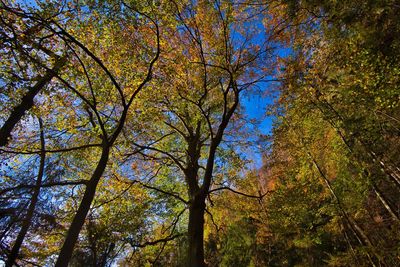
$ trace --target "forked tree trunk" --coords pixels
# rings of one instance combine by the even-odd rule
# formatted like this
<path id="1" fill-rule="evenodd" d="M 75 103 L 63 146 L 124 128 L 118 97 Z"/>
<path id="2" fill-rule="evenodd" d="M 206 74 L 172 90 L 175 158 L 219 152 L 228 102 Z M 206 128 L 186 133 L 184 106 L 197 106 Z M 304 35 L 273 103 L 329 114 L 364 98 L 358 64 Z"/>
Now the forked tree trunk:
<path id="1" fill-rule="evenodd" d="M 188 252 L 188 266 L 193 267 L 202 267 L 206 266 L 204 260 L 204 217 L 206 204 L 205 203 L 205 196 L 196 196 L 189 206 L 189 215 L 188 238 L 189 247 Z"/>

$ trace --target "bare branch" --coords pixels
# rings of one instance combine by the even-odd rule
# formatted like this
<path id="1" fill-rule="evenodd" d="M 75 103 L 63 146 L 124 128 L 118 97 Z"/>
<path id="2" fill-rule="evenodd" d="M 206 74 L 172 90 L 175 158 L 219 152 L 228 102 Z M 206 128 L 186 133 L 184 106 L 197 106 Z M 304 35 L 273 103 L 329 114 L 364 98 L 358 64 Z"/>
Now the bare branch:
<path id="1" fill-rule="evenodd" d="M 251 195 L 246 193 L 240 192 L 229 187 L 225 186 L 223 187 L 221 187 L 213 189 L 208 191 L 208 193 L 212 193 L 217 191 L 226 190 L 227 190 L 239 195 L 251 198 L 262 199 L 268 194 L 274 192 L 272 191 L 268 191 L 263 194 L 262 195 L 260 191 L 259 194 L 260 195 Z"/>
<path id="2" fill-rule="evenodd" d="M 129 242 L 132 247 L 141 248 L 143 248 L 147 246 L 152 246 L 157 245 L 157 244 L 171 241 L 179 237 L 183 236 L 183 234 L 182 233 L 178 233 L 180 234 L 171 235 L 167 237 L 152 241 L 147 241 L 143 243 L 139 244 L 134 244 L 133 242 Z"/>
<path id="3" fill-rule="evenodd" d="M 100 147 L 103 145 L 99 144 L 86 144 L 88 145 L 84 145 L 75 147 L 60 149 L 46 150 L 43 152 L 48 153 L 58 153 L 74 151 L 88 148 L 95 147 Z M 35 154 L 39 154 L 43 151 L 40 150 L 36 151 L 18 151 L 14 150 L 0 149 L 1 154 L 2 153 L 19 154 L 28 155 Z"/>
<path id="4" fill-rule="evenodd" d="M 46 187 L 60 186 L 77 185 L 86 185 L 87 181 L 88 180 L 80 180 L 76 181 L 61 181 L 57 182 L 45 183 L 40 185 L 41 188 Z M 0 191 L 0 195 L 7 193 L 7 192 L 25 188 L 28 189 L 33 189 L 38 187 L 35 185 L 25 184 L 21 184 L 14 187 L 3 189 L 5 190 Z"/>

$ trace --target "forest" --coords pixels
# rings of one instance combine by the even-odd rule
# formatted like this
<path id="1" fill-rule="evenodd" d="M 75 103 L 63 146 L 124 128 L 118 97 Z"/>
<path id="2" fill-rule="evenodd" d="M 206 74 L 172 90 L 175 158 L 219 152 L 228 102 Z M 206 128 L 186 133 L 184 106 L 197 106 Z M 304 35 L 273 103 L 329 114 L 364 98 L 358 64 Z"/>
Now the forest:
<path id="1" fill-rule="evenodd" d="M 0 0 L 0 266 L 112 267 L 117 266 L 227 267 L 298 266 L 355 266 L 400 267 L 400 3 L 396 0 L 16 0 Z"/>

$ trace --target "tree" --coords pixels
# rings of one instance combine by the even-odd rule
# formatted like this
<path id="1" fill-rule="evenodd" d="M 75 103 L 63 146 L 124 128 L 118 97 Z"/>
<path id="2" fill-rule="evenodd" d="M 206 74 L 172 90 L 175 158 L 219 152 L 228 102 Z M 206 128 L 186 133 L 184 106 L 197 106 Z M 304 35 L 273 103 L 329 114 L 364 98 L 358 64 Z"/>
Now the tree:
<path id="1" fill-rule="evenodd" d="M 84 46 L 70 34 L 61 29 L 63 34 L 92 58 L 104 70 L 119 94 L 119 100 L 121 103 L 119 107 L 120 113 L 114 126 L 107 125 L 105 121 L 101 118 L 99 111 L 96 106 L 97 104 L 94 98 L 92 103 L 84 98 L 83 99 L 97 118 L 97 122 L 101 130 L 101 155 L 97 165 L 91 177 L 87 183 L 85 192 L 80 205 L 67 233 L 65 241 L 57 261 L 56 266 L 67 266 L 72 254 L 73 248 L 77 240 L 80 231 L 83 225 L 96 191 L 96 188 L 103 174 L 109 159 L 109 155 L 110 151 L 122 130 L 132 103 L 136 96 L 151 79 L 153 67 L 159 56 L 159 31 L 157 21 L 144 13 L 139 12 L 140 15 L 144 16 L 145 23 L 151 24 L 153 28 L 156 41 L 155 46 L 149 55 L 151 58 L 148 63 L 147 74 L 142 78 L 138 82 L 133 88 L 129 88 L 129 92 L 124 92 L 121 86 L 107 68 L 103 64 L 100 59 L 95 56 Z"/>
<path id="2" fill-rule="evenodd" d="M 159 72 L 155 72 L 154 89 L 158 91 L 157 95 L 148 90 L 144 99 L 146 104 L 142 121 L 152 120 L 145 139 L 162 140 L 154 145 L 148 146 L 133 142 L 136 147 L 147 151 L 145 157 L 159 161 L 171 167 L 177 181 L 185 183 L 188 198 L 180 197 L 187 205 L 189 210 L 188 227 L 188 266 L 204 266 L 204 219 L 206 208 L 206 201 L 212 187 L 215 174 L 218 170 L 217 162 L 224 159 L 220 156 L 228 147 L 224 142 L 231 138 L 226 132 L 234 133 L 236 124 L 240 125 L 240 101 L 242 92 L 251 88 L 258 81 L 263 79 L 269 74 L 261 71 L 262 66 L 269 63 L 272 50 L 268 41 L 260 44 L 255 40 L 262 29 L 257 27 L 244 28 L 251 21 L 246 19 L 250 14 L 233 3 L 216 1 L 198 1 L 200 2 L 175 3 L 174 10 L 179 22 L 178 27 L 165 30 L 169 42 L 164 44 L 161 49 L 169 52 L 161 55 Z M 154 113 L 150 112 L 153 107 Z"/>
<path id="3" fill-rule="evenodd" d="M 315 264 L 315 259 L 322 259 L 333 266 L 360 264 L 389 266 L 395 264 L 396 253 L 394 248 L 398 238 L 398 231 L 394 229 L 398 222 L 398 214 L 395 210 L 399 203 L 393 196 L 398 194 L 396 167 L 398 163 L 393 148 L 397 151 L 396 128 L 394 122 L 398 112 L 398 83 L 393 80 L 398 63 L 395 49 L 398 40 L 389 38 L 397 29 L 389 1 L 366 2 L 361 4 L 324 1 L 320 3 L 292 1 L 287 1 L 288 5 L 276 10 L 279 15 L 286 11 L 287 19 L 300 26 L 288 29 L 287 34 L 293 34 L 287 40 L 294 49 L 293 55 L 285 60 L 282 72 L 284 78 L 277 113 L 277 125 L 274 132 L 274 141 L 268 164 L 272 177 L 279 189 L 269 202 L 270 222 L 278 233 L 287 235 L 287 241 L 294 245 L 290 257 L 293 262 L 303 261 L 307 265 Z M 280 215 L 283 210 L 288 210 L 289 221 L 286 229 L 281 227 L 284 220 Z M 332 253 L 329 259 L 324 259 L 320 255 L 321 250 Z M 336 244 L 338 251 L 333 252 L 328 244 Z M 390 28 L 379 28 L 378 24 L 394 26 Z M 308 209 L 303 210 L 298 207 L 307 203 Z M 299 229 L 301 240 L 297 231 L 292 233 L 292 228 Z M 302 256 L 304 247 L 309 258 Z M 386 45 L 382 45 L 384 39 L 390 40 Z M 385 119 L 377 114 L 388 115 Z M 289 196 L 295 200 L 288 201 Z M 386 75 L 380 72 L 385 69 Z"/>
<path id="4" fill-rule="evenodd" d="M 63 93 L 72 104 L 81 103 L 80 108 L 69 117 L 78 117 L 78 122 L 85 113 L 88 117 L 87 121 L 91 124 L 100 140 L 100 144 L 83 146 L 82 148 L 94 146 L 102 148 L 100 158 L 90 179 L 85 182 L 86 188 L 81 203 L 71 224 L 64 245 L 61 250 L 57 266 L 67 266 L 77 239 L 95 194 L 97 185 L 105 170 L 109 157 L 110 151 L 123 128 L 130 107 L 136 96 L 151 78 L 152 69 L 159 55 L 159 35 L 157 22 L 145 13 L 137 12 L 142 18 L 134 24 L 139 25 L 148 25 L 145 32 L 153 34 L 148 38 L 152 38 L 149 50 L 146 43 L 143 44 L 143 53 L 141 57 L 150 57 L 150 60 L 142 59 L 145 71 L 133 79 L 131 84 L 119 83 L 103 62 L 104 59 L 97 57 L 88 46 L 90 40 L 82 41 L 74 37 L 74 29 L 65 28 L 61 23 L 65 17 L 77 15 L 71 23 L 76 27 L 83 27 L 84 22 L 89 22 L 86 29 L 90 30 L 90 26 L 95 27 L 101 26 L 100 22 L 102 18 L 95 14 L 91 17 L 81 16 L 81 7 L 69 5 L 72 13 L 61 13 L 49 18 L 43 16 L 38 12 L 29 12 L 18 6 L 4 6 L 7 12 L 23 19 L 33 21 L 41 27 L 45 28 L 50 35 L 58 37 L 59 45 L 65 45 L 74 57 L 73 63 L 76 67 L 72 69 L 71 73 L 60 75 L 53 69 L 47 69 L 49 74 L 39 87 L 35 85 L 29 94 L 28 107 L 23 103 L 24 111 L 31 107 L 33 98 L 51 78 L 55 77 L 59 80 L 57 94 Z M 119 30 L 118 34 L 126 34 L 128 29 L 116 23 L 114 29 Z M 95 80 L 91 75 L 96 69 L 101 71 L 105 75 L 98 75 Z M 18 119 L 24 114 L 17 107 Z M 93 28 L 94 32 L 101 34 L 100 28 Z M 7 130 L 6 136 L 12 130 L 6 125 Z M 114 97 L 107 99 L 111 92 Z M 130 63 L 134 62 L 135 58 L 131 59 Z M 39 76 L 38 80 L 44 80 Z M 12 119 L 14 125 L 16 120 Z M 139 30 L 137 33 L 144 33 Z M 80 74 L 84 76 L 74 76 Z M 120 19 L 125 17 L 121 15 Z"/>

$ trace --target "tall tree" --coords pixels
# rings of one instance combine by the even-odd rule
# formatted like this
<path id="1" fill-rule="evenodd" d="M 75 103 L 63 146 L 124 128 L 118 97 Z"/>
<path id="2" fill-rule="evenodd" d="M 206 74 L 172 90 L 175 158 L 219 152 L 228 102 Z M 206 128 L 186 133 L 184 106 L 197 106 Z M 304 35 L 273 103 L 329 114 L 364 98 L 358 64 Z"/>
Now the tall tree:
<path id="1" fill-rule="evenodd" d="M 223 160 L 221 153 L 229 148 L 224 141 L 239 137 L 234 135 L 240 124 L 240 102 L 244 91 L 249 90 L 260 80 L 264 80 L 268 73 L 261 71 L 262 67 L 269 64 L 272 50 L 269 46 L 269 40 L 257 43 L 257 39 L 264 28 L 254 25 L 246 28 L 246 23 L 251 24 L 251 16 L 255 22 L 260 17 L 253 18 L 250 12 L 235 3 L 220 1 L 193 1 L 186 3 L 174 2 L 174 10 L 179 22 L 178 27 L 167 29 L 165 33 L 169 41 L 161 47 L 167 52 L 160 58 L 160 71 L 155 73 L 154 88 L 159 92 L 155 96 L 150 90 L 145 93 L 146 109 L 143 113 L 143 122 L 152 118 L 146 138 L 160 141 L 150 147 L 134 141 L 134 147 L 145 150 L 147 158 L 160 161 L 174 170 L 175 180 L 185 183 L 187 197 L 181 197 L 187 204 L 189 212 L 188 225 L 188 266 L 205 266 L 204 255 L 204 219 L 208 196 L 212 187 L 215 174 L 218 170 L 215 163 Z M 150 113 L 152 107 L 155 112 Z"/>
<path id="2" fill-rule="evenodd" d="M 352 265 L 356 264 L 389 266 L 395 264 L 396 258 L 395 245 L 398 241 L 398 214 L 396 210 L 398 206 L 397 157 L 398 144 L 396 119 L 399 111 L 397 72 L 398 60 L 396 48 L 399 39 L 390 37 L 398 30 L 392 1 L 382 1 L 355 3 L 324 1 L 317 3 L 313 1 L 284 1 L 275 11 L 278 17 L 284 17 L 299 27 L 287 29 L 287 42 L 293 49 L 292 56 L 284 60 L 282 71 L 284 79 L 281 89 L 273 146 L 267 165 L 270 169 L 271 177 L 279 189 L 271 198 L 269 204 L 271 225 L 277 233 L 286 235 L 286 240 L 293 245 L 290 250 L 290 258 L 293 263 L 304 261 L 311 265 L 321 258 L 319 252 L 329 250 L 332 255 L 327 261 L 332 265 Z M 300 209 L 304 203 L 316 203 L 307 210 Z M 286 221 L 279 215 L 286 210 L 290 220 Z M 332 252 L 329 244 L 337 244 L 338 251 Z M 287 197 L 296 199 L 287 203 Z M 284 228 L 283 220 L 290 227 Z M 300 230 L 292 232 L 292 226 Z M 309 258 L 303 256 L 305 252 Z"/>
<path id="3" fill-rule="evenodd" d="M 113 86 L 118 92 L 118 103 L 112 103 L 113 109 L 118 110 L 119 115 L 116 115 L 116 119 L 114 125 L 109 125 L 106 119 L 102 118 L 96 102 L 100 99 L 90 101 L 82 96 L 80 96 L 90 109 L 89 113 L 92 112 L 96 115 L 96 121 L 100 129 L 101 149 L 101 155 L 96 167 L 91 177 L 87 183 L 85 191 L 78 209 L 73 219 L 55 266 L 67 266 L 71 256 L 80 231 L 84 223 L 91 204 L 94 198 L 97 186 L 106 168 L 109 158 L 110 151 L 118 137 L 122 131 L 128 115 L 129 110 L 136 96 L 146 85 L 151 80 L 153 68 L 160 54 L 159 28 L 155 16 L 153 19 L 154 14 L 148 15 L 140 11 L 130 10 L 142 16 L 143 23 L 148 27 L 147 32 L 152 32 L 153 42 L 153 46 L 150 50 L 145 52 L 150 59 L 144 61 L 148 68 L 143 76 L 140 72 L 139 78 L 134 81 L 136 83 L 123 88 L 114 76 L 103 63 L 101 59 L 96 56 L 85 46 L 78 40 L 69 33 L 61 28 L 62 34 L 77 46 L 101 67 L 106 74 L 107 78 L 111 80 Z M 123 26 L 118 29 L 123 34 L 127 33 L 128 29 Z M 107 51 L 111 54 L 115 51 Z M 120 27 L 116 23 L 115 27 Z M 112 112 L 110 116 L 115 116 Z"/>
<path id="4" fill-rule="evenodd" d="M 56 117 L 56 123 L 59 128 L 69 128 L 60 135 L 65 138 L 70 135 L 69 141 L 100 140 L 95 144 L 85 144 L 77 148 L 58 149 L 58 152 L 93 147 L 101 148 L 100 158 L 90 178 L 84 183 L 86 187 L 82 200 L 67 233 L 66 239 L 62 248 L 56 266 L 67 266 L 73 249 L 94 197 L 97 185 L 105 170 L 109 157 L 110 151 L 122 130 L 135 97 L 150 80 L 152 75 L 152 70 L 160 52 L 159 47 L 159 31 L 155 14 L 147 15 L 147 11 L 153 12 L 150 7 L 144 12 L 134 9 L 130 9 L 125 13 L 118 13 L 114 20 L 107 16 L 97 6 L 83 6 L 70 3 L 68 7 L 68 12 L 57 13 L 51 17 L 44 16 L 38 11 L 42 10 L 35 7 L 23 9 L 20 5 L 7 5 L 6 12 L 19 16 L 23 20 L 30 20 L 44 28 L 49 35 L 58 37 L 53 46 L 66 47 L 72 56 L 69 73 L 58 73 L 39 61 L 38 65 L 46 70 L 48 74 L 45 82 L 40 75 L 39 80 L 43 81 L 30 96 L 28 108 L 32 107 L 34 97 L 51 78 L 56 78 L 57 82 L 55 90 L 51 93 L 50 102 L 60 98 L 64 103 L 58 106 L 48 103 L 45 108 L 53 108 L 53 115 L 62 115 L 57 110 L 67 111 L 63 117 Z M 115 47 L 108 44 L 109 38 L 119 38 L 122 46 L 125 37 L 131 34 L 138 38 L 143 37 L 140 42 L 126 43 L 125 49 L 115 50 Z M 115 63 L 122 60 L 122 55 L 128 54 L 130 49 L 136 49 L 137 53 L 118 68 L 109 69 L 106 62 Z M 77 130 L 73 124 L 81 122 L 86 115 L 84 129 L 91 125 L 93 134 L 87 134 L 82 131 L 78 137 Z M 129 64 L 136 67 L 135 71 L 128 73 L 124 68 Z M 99 44 L 96 39 L 87 39 L 96 34 L 104 38 Z M 83 13 L 82 8 L 93 8 L 92 13 Z M 100 28 L 108 22 L 111 27 L 105 31 Z M 72 125 L 63 124 L 69 119 L 74 119 Z M 122 81 L 117 81 L 119 75 L 124 74 Z M 77 32 L 79 28 L 87 32 Z M 18 120 L 24 112 L 19 112 Z M 67 106 L 72 104 L 75 110 Z M 27 58 L 34 62 L 34 58 Z M 65 25 L 65 20 L 70 23 Z M 65 7 L 60 5 L 61 10 Z M 45 4 L 39 7 L 44 8 Z"/>

